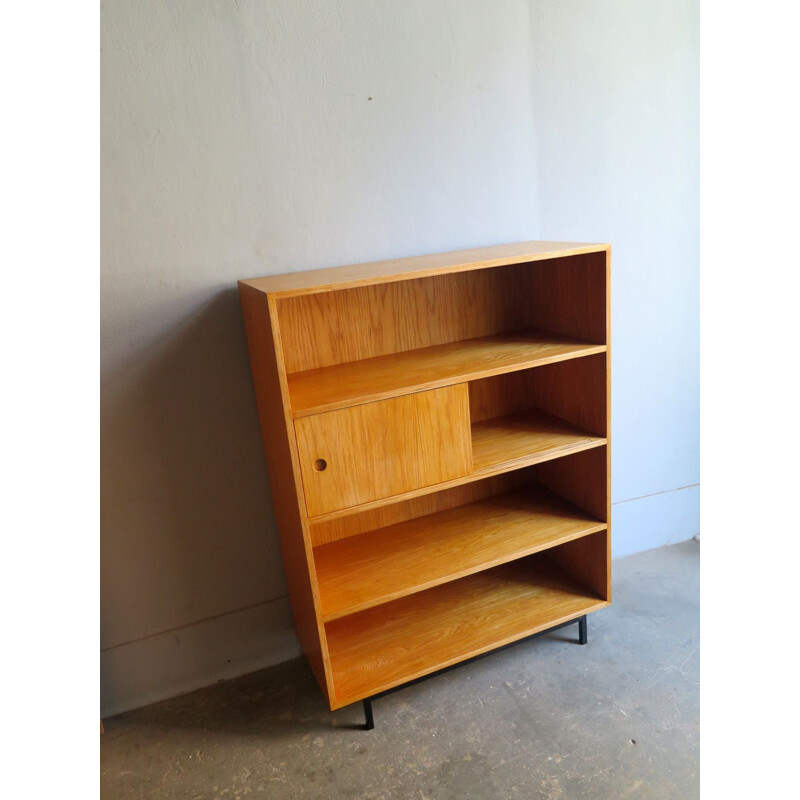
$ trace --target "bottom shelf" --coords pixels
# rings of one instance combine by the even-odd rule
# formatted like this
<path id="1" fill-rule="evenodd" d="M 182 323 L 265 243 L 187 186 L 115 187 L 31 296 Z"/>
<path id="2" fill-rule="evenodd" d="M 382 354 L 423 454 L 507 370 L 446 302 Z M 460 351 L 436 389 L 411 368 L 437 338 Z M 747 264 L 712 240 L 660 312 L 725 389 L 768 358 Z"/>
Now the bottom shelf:
<path id="1" fill-rule="evenodd" d="M 545 556 L 538 554 L 417 593 L 328 623 L 326 629 L 336 699 L 331 708 L 337 708 L 608 605 L 606 601 L 584 586 Z"/>

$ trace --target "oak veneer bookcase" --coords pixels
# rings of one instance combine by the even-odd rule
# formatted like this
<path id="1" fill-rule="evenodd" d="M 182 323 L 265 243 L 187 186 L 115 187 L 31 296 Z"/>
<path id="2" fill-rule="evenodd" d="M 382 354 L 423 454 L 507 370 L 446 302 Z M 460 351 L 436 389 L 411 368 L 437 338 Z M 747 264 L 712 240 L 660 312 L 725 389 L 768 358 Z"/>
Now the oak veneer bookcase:
<path id="1" fill-rule="evenodd" d="M 585 642 L 585 615 L 610 603 L 609 382 L 609 245 L 527 242 L 486 248 L 244 280 L 239 286 L 273 498 L 297 636 L 332 710 L 363 699 L 371 726 L 371 698 L 401 685 L 528 636 L 580 619 Z"/>

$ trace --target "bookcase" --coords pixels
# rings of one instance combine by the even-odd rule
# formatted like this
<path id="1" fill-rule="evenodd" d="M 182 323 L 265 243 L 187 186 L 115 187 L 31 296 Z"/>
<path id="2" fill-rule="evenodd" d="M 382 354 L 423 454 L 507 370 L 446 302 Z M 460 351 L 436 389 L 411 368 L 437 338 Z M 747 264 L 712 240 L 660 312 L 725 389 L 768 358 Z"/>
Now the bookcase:
<path id="1" fill-rule="evenodd" d="M 528 242 L 243 280 L 239 289 L 276 519 L 297 636 L 331 709 L 362 701 L 510 643 L 579 619 L 585 642 L 585 617 L 610 603 L 610 246 L 603 244 Z"/>

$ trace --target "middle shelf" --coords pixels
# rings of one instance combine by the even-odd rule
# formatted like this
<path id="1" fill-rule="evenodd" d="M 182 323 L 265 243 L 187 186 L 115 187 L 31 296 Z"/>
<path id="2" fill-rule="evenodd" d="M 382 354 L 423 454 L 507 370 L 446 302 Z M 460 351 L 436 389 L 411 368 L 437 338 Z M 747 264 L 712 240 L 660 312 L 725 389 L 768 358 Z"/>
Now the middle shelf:
<path id="1" fill-rule="evenodd" d="M 607 439 L 591 433 L 556 416 L 537 409 L 523 411 L 471 424 L 471 436 L 474 474 L 492 473 L 513 467 L 517 462 L 530 464 L 605 444 Z"/>
<path id="2" fill-rule="evenodd" d="M 314 551 L 323 620 L 329 621 L 551 547 L 606 528 L 606 524 L 540 486 L 527 486 L 476 502 L 420 517 L 316 547 Z"/>

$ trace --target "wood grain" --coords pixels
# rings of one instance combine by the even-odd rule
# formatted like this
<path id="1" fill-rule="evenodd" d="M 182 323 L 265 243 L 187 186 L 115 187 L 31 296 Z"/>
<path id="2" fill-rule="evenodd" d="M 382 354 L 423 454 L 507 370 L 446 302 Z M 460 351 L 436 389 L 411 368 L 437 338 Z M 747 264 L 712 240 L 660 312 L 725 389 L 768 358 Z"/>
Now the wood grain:
<path id="1" fill-rule="evenodd" d="M 323 619 L 330 620 L 386 602 L 604 529 L 604 524 L 550 492 L 536 487 L 526 487 L 477 502 L 363 534 L 317 548 L 315 554 Z"/>
<path id="2" fill-rule="evenodd" d="M 438 483 L 469 474 L 472 470 L 467 386 L 461 384 L 297 419 L 295 425 L 308 514 L 314 516 Z M 320 461 L 326 466 L 319 470 Z"/>
<path id="3" fill-rule="evenodd" d="M 490 420 L 475 427 L 486 426 L 485 436 L 486 446 L 482 452 L 479 442 L 478 457 L 485 456 L 485 463 L 479 470 L 475 463 L 475 452 L 473 439 L 473 470 L 470 474 L 434 485 L 421 487 L 417 489 L 319 515 L 310 520 L 310 524 L 315 525 L 341 520 L 349 516 L 378 510 L 386 506 L 419 498 L 434 492 L 443 492 L 474 482 L 566 456 L 593 448 L 602 448 L 607 442 L 606 438 L 593 436 L 563 421 L 535 411 L 530 411 L 509 417 L 517 417 L 518 427 L 504 428 L 499 420 Z M 525 440 L 533 439 L 538 448 L 533 453 L 526 450 Z M 507 460 L 493 461 L 498 458 Z"/>
<path id="4" fill-rule="evenodd" d="M 607 445 L 587 450 L 562 458 L 550 460 L 535 467 L 533 479 L 550 490 L 599 519 L 610 522 L 608 499 Z"/>
<path id="5" fill-rule="evenodd" d="M 607 437 L 609 429 L 608 422 L 606 384 L 607 362 L 605 353 L 569 362 L 550 365 L 541 373 L 534 375 L 530 389 L 530 397 L 534 407 L 565 420 L 597 436 Z"/>
<path id="6" fill-rule="evenodd" d="M 350 703 L 605 606 L 605 602 L 541 554 L 481 572 L 326 624 L 337 707 Z"/>
<path id="7" fill-rule="evenodd" d="M 276 347 L 273 325 L 277 318 L 271 311 L 268 296 L 240 283 L 239 289 L 264 446 L 285 574 L 289 590 L 295 632 L 324 695 L 329 701 L 333 700 L 330 690 L 330 668 L 325 637 L 320 615 L 317 582 L 302 496 L 298 491 L 300 476 L 294 434 L 288 412 L 288 396 L 285 391 L 285 374 L 279 361 L 280 347 Z"/>
<path id="8" fill-rule="evenodd" d="M 497 334 L 516 330 L 517 285 L 508 272 L 501 270 L 481 270 L 467 273 L 459 273 L 279 300 L 281 329 L 284 333 L 288 372 L 295 373 Z"/>
<path id="9" fill-rule="evenodd" d="M 437 486 L 435 491 L 405 500 L 381 505 L 377 507 L 333 519 L 309 520 L 311 540 L 314 547 L 396 524 L 471 503 L 534 483 L 534 467 L 517 470 L 445 489 Z"/>
<path id="10" fill-rule="evenodd" d="M 606 555 L 609 547 L 607 530 L 570 541 L 558 547 L 546 551 L 547 556 L 579 582 L 598 596 L 606 600 L 610 600 L 610 577 Z"/>
<path id="11" fill-rule="evenodd" d="M 271 276 L 247 279 L 242 282 L 262 292 L 285 297 L 304 294 L 319 293 L 369 284 L 393 282 L 435 276 L 452 272 L 465 272 L 526 262 L 570 256 L 581 253 L 605 252 L 609 245 L 567 242 L 528 241 L 486 247 L 424 255 L 344 266 L 294 272 Z"/>
<path id="12" fill-rule="evenodd" d="M 606 355 L 602 353 L 517 372 L 503 374 L 469 382 L 470 416 L 473 423 L 534 408 L 569 422 L 597 436 L 605 437 L 607 433 L 606 386 Z"/>
<path id="13" fill-rule="evenodd" d="M 602 344 L 608 344 L 607 307 L 607 249 L 598 252 L 571 256 L 551 262 L 539 262 L 519 272 L 519 297 L 522 319 L 530 318 L 529 324 L 586 341 Z"/>
<path id="14" fill-rule="evenodd" d="M 495 470 L 500 465 L 513 465 L 524 466 L 577 452 L 605 444 L 605 438 L 595 436 L 556 417 L 534 409 L 497 418 L 489 419 L 472 425 L 472 449 L 474 474 Z"/>
<path id="15" fill-rule="evenodd" d="M 612 466 L 611 455 L 611 412 L 612 408 L 611 399 L 611 268 L 611 246 L 607 245 L 605 249 L 605 316 L 607 352 L 605 360 L 606 366 L 606 426 L 608 441 L 606 448 L 605 492 L 606 496 L 606 513 L 605 518 L 609 524 L 606 534 L 606 574 L 607 580 L 605 597 L 610 603 L 612 599 L 611 529 L 611 509 L 612 504 L 611 485 Z"/>
<path id="16" fill-rule="evenodd" d="M 240 281 L 240 292 L 283 557 L 297 635 L 332 709 L 606 605 L 610 597 L 610 246 L 527 241 L 495 247 Z"/>
<path id="17" fill-rule="evenodd" d="M 296 373 L 287 377 L 293 414 L 297 417 L 423 390 L 582 357 L 605 351 L 605 345 L 586 344 L 562 335 L 533 330 L 502 334 L 439 345 Z"/>

